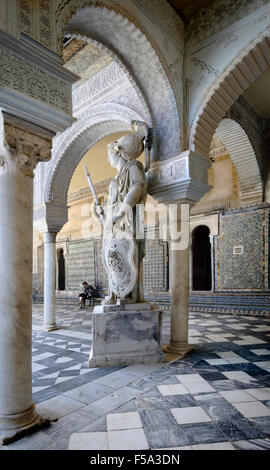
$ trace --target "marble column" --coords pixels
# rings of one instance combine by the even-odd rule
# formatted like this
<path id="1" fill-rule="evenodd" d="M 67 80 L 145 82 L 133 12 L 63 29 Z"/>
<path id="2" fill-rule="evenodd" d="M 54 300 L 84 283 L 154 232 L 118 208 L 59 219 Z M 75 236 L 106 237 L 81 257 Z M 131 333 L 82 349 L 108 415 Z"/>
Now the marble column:
<path id="1" fill-rule="evenodd" d="M 55 330 L 59 328 L 56 324 L 55 319 L 55 300 L 56 278 L 56 243 L 55 245 L 56 237 L 56 232 L 46 232 L 43 234 L 44 238 L 44 321 L 42 329 L 48 331 Z"/>
<path id="2" fill-rule="evenodd" d="M 50 152 L 51 142 L 32 134 L 26 130 L 9 125 L 5 125 L 1 118 L 0 142 L 0 286 L 0 396 L 0 443 L 6 443 L 31 429 L 44 424 L 44 420 L 38 414 L 32 401 L 32 365 L 31 361 L 32 347 L 32 246 L 33 222 L 33 170 L 38 161 L 50 159 Z"/>
<path id="3" fill-rule="evenodd" d="M 170 271 L 171 293 L 171 332 L 170 343 L 166 346 L 166 352 L 183 357 L 194 348 L 188 344 L 188 323 L 189 315 L 190 267 L 190 247 L 189 224 L 189 206 L 185 204 L 184 210 L 182 204 L 175 204 L 178 210 L 170 213 L 170 228 L 174 226 L 174 230 L 179 232 L 179 238 L 178 242 L 173 235 L 174 240 L 170 239 Z"/>
<path id="4" fill-rule="evenodd" d="M 211 247 L 211 292 L 213 292 L 215 287 L 214 285 L 215 281 L 215 277 L 214 262 L 214 237 L 211 233 L 209 236 L 209 239 Z"/>

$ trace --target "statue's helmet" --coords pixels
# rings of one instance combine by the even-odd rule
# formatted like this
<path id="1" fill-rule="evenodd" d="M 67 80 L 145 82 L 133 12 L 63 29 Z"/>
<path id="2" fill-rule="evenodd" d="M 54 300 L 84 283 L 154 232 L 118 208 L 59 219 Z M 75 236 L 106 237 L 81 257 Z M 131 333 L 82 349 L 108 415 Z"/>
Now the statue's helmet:
<path id="1" fill-rule="evenodd" d="M 119 138 L 118 140 L 112 143 L 107 146 L 109 150 L 111 150 L 115 152 L 123 158 L 127 160 L 135 160 L 143 153 L 144 149 L 145 130 L 146 124 L 139 121 L 134 121 L 130 124 L 132 124 L 132 129 L 137 132 L 134 134 L 129 134 Z"/>
<path id="2" fill-rule="evenodd" d="M 138 158 L 142 153 L 144 149 L 143 141 L 143 137 L 136 135 L 138 134 L 129 134 L 131 135 L 126 135 L 118 139 L 116 143 L 117 149 L 121 152 L 126 154 L 130 159 L 134 160 Z"/>

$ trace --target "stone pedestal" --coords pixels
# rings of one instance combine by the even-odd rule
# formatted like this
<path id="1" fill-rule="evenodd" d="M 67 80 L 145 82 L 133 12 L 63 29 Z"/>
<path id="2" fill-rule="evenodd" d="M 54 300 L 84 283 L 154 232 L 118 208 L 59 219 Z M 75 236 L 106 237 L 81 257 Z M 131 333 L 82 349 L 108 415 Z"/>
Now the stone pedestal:
<path id="1" fill-rule="evenodd" d="M 151 310 L 151 305 L 146 303 L 139 304 L 130 304 L 99 306 L 95 307 L 93 313 L 93 341 L 89 359 L 89 367 L 110 366 L 119 366 L 135 364 L 146 364 L 167 362 L 161 349 L 160 340 L 162 312 L 155 310 Z"/>

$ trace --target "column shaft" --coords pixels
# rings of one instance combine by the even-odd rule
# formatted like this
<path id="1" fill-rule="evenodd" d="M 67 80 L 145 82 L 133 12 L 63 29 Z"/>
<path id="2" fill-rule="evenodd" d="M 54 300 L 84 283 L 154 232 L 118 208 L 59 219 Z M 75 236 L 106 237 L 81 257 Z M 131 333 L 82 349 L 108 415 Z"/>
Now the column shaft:
<path id="1" fill-rule="evenodd" d="M 170 343 L 167 347 L 167 352 L 176 354 L 182 357 L 192 349 L 194 348 L 188 344 L 188 331 L 189 309 L 190 275 L 190 254 L 189 233 L 189 221 L 183 219 L 181 229 L 181 245 L 173 242 L 170 243 L 170 263 L 171 309 L 171 334 Z M 171 220 L 170 223 L 176 223 L 176 221 Z M 187 237 L 187 242 L 185 243 L 185 237 Z M 184 224 L 188 224 L 185 228 L 184 229 Z"/>
<path id="2" fill-rule="evenodd" d="M 55 299 L 56 277 L 55 273 L 56 271 L 56 245 L 55 247 L 56 233 L 54 232 L 45 232 L 44 235 L 44 323 L 42 329 L 45 329 L 47 331 L 51 331 L 59 328 L 58 327 L 55 322 Z"/>
<path id="3" fill-rule="evenodd" d="M 0 371 L 0 439 L 4 443 L 23 429 L 40 423 L 42 419 L 38 415 L 32 402 L 32 347 L 32 254 L 33 210 L 33 178 L 18 171 L 17 173 L 4 174 L 0 176 L 0 283 L 0 356 L 1 360 Z"/>

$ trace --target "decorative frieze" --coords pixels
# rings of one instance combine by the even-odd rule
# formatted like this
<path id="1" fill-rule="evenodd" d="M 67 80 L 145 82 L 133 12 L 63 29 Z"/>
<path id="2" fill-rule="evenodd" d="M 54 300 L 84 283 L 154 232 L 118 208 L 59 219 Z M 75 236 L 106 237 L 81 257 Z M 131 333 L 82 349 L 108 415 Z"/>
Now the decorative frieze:
<path id="1" fill-rule="evenodd" d="M 226 313 L 237 315 L 244 315 L 270 317 L 270 303 L 269 292 L 266 292 L 254 294 L 243 294 L 235 293 L 217 294 L 219 293 L 207 294 L 192 292 L 189 299 L 191 312 L 205 312 L 214 314 L 219 313 L 223 314 Z"/>
<path id="2" fill-rule="evenodd" d="M 29 121 L 39 126 L 50 130 L 55 133 L 63 130 L 73 122 L 72 113 L 71 93 L 72 83 L 76 81 L 78 77 L 62 67 L 57 56 L 40 45 L 25 35 L 21 35 L 19 39 L 14 38 L 0 30 L 0 107 L 10 114 L 14 115 L 23 120 Z"/>
<path id="3" fill-rule="evenodd" d="M 127 76 L 115 62 L 111 62 L 93 77 L 89 79 L 84 83 L 73 91 L 73 106 L 74 112 L 78 113 L 88 106 L 92 106 L 106 97 L 108 100 L 108 95 L 114 95 L 121 90 L 121 95 L 125 90 L 126 88 L 130 88 L 130 83 Z M 138 97 L 140 102 L 140 98 Z"/>
<path id="4" fill-rule="evenodd" d="M 34 4 L 33 0 L 17 0 L 16 17 L 16 25 L 17 35 L 18 33 L 23 32 L 29 36 L 34 38 L 34 29 L 33 12 L 33 8 Z"/>
<path id="5" fill-rule="evenodd" d="M 50 49 L 53 49 L 54 41 L 52 24 L 53 26 L 53 18 L 51 8 L 52 10 L 52 4 L 51 0 L 39 0 L 39 40 L 41 44 Z"/>
<path id="6" fill-rule="evenodd" d="M 50 0 L 16 0 L 16 34 L 18 35 L 22 32 L 39 42 L 44 46 L 51 50 L 54 50 L 54 32 L 53 25 L 54 21 L 53 6 L 53 2 Z"/>
<path id="7" fill-rule="evenodd" d="M 36 65 L 21 58 L 14 53 L 5 49 L 0 44 L 0 85 L 4 87 L 10 88 L 18 92 L 22 93 L 47 104 L 50 106 L 67 114 L 71 114 L 71 106 L 70 85 L 65 83 L 54 76 L 50 75 Z"/>

